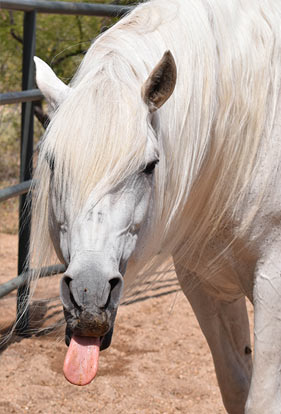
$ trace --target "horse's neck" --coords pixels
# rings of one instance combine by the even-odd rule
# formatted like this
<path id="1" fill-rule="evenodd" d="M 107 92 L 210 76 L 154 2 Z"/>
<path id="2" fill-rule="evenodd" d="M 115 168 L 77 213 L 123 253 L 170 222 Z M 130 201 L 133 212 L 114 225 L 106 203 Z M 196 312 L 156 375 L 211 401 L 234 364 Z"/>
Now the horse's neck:
<path id="1" fill-rule="evenodd" d="M 244 224 L 247 219 L 247 214 L 250 210 L 255 216 L 251 226 L 251 239 L 258 239 L 263 233 L 268 232 L 275 226 L 279 225 L 281 214 L 281 188 L 280 184 L 281 180 L 281 91 L 279 86 L 276 91 L 277 97 L 276 110 L 273 114 L 274 106 L 273 104 L 271 113 L 269 109 L 268 116 L 270 127 L 270 133 L 267 138 L 263 137 L 257 159 L 257 166 L 254 178 L 252 182 L 247 195 L 239 210 L 239 221 Z M 257 200 L 261 200 L 261 204 L 257 204 Z M 273 116 L 272 123 L 269 119 Z"/>

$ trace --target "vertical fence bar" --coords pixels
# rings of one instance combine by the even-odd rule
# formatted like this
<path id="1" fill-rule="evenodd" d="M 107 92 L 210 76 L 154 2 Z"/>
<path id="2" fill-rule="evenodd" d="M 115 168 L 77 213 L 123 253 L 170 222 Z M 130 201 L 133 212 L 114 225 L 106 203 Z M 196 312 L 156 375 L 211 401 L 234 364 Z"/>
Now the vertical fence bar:
<path id="1" fill-rule="evenodd" d="M 23 52 L 22 75 L 22 90 L 34 89 L 34 64 L 33 59 L 35 52 L 36 30 L 36 11 L 24 12 Z M 34 120 L 33 115 L 33 102 L 26 102 L 22 104 L 21 125 L 21 153 L 20 176 L 20 182 L 31 179 L 32 175 L 33 141 L 33 124 Z M 29 266 L 28 257 L 30 241 L 31 221 L 30 209 L 25 208 L 27 200 L 28 194 L 20 195 L 19 210 L 19 233 L 18 256 L 18 272 L 19 276 L 23 272 L 25 268 Z M 27 335 L 29 315 L 28 309 L 24 314 L 23 312 L 27 303 L 29 295 L 29 286 L 26 284 L 18 289 L 17 302 L 17 333 L 20 335 Z"/>

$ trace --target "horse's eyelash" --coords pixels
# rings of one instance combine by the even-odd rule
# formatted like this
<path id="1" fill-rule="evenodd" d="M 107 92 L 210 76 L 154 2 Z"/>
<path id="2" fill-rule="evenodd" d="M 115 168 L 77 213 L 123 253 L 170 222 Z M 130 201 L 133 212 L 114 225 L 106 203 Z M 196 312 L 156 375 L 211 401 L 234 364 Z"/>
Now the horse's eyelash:
<path id="1" fill-rule="evenodd" d="M 154 170 L 156 165 L 157 165 L 159 161 L 158 159 L 153 161 L 152 161 L 148 163 L 147 164 L 143 170 L 142 171 L 143 173 L 148 174 L 152 174 L 152 173 Z"/>

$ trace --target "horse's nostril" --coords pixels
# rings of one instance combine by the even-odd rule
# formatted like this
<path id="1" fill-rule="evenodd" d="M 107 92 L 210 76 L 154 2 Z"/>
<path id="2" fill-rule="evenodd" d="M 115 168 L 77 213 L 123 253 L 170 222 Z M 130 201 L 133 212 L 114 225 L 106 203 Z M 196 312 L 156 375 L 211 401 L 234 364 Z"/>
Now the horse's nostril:
<path id="1" fill-rule="evenodd" d="M 109 280 L 110 288 L 110 293 L 109 298 L 110 296 L 111 301 L 115 306 L 119 304 L 120 299 L 122 291 L 123 284 L 123 280 L 121 276 L 119 277 L 115 277 Z"/>
<path id="2" fill-rule="evenodd" d="M 73 276 L 73 273 L 67 271 L 64 275 L 61 281 L 61 300 L 66 310 L 76 316 L 82 312 L 86 311 L 93 314 L 103 312 L 106 310 L 115 310 L 119 304 L 122 291 L 123 281 L 122 275 L 118 273 L 111 277 L 101 277 L 101 275 L 94 273 L 88 278 L 81 274 Z"/>
<path id="3" fill-rule="evenodd" d="M 76 309 L 81 310 L 81 306 L 77 303 L 74 297 L 72 291 L 71 286 L 72 278 L 68 276 L 64 276 L 61 281 L 61 298 L 64 305 L 67 309 Z"/>
<path id="4" fill-rule="evenodd" d="M 70 282 L 73 280 L 68 276 L 64 276 L 63 279 L 64 284 L 65 283 L 68 288 L 69 288 L 70 284 Z"/>
<path id="5" fill-rule="evenodd" d="M 116 277 L 112 279 L 109 281 L 109 282 L 111 286 L 111 291 L 113 291 L 113 290 L 119 282 L 120 280 L 120 279 Z"/>
<path id="6" fill-rule="evenodd" d="M 101 308 L 103 310 L 107 309 L 110 305 L 111 303 L 115 308 L 116 304 L 118 305 L 121 294 L 122 283 L 122 279 L 118 278 L 120 277 L 116 277 L 109 280 L 110 289 L 109 292 L 107 299 L 105 303 Z"/>

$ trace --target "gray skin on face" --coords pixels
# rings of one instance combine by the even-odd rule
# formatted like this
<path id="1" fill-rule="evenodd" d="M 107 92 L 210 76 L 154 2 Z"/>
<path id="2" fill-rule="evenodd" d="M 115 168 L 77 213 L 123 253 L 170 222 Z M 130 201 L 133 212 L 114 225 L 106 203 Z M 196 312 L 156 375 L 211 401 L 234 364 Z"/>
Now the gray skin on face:
<path id="1" fill-rule="evenodd" d="M 103 197 L 95 206 L 91 205 L 91 195 L 80 215 L 73 220 L 65 213 L 69 210 L 64 203 L 64 211 L 61 212 L 56 197 L 51 197 L 49 212 L 49 225 L 53 243 L 59 258 L 68 266 L 61 283 L 61 297 L 64 307 L 65 316 L 67 323 L 67 338 L 73 333 L 80 336 L 106 337 L 103 342 L 109 342 L 107 334 L 111 336 L 114 322 L 123 287 L 123 278 L 128 260 L 136 246 L 140 227 L 147 213 L 151 194 L 153 175 L 140 172 L 125 182 L 123 188 L 119 188 Z M 67 199 L 66 204 L 72 202 Z"/>

